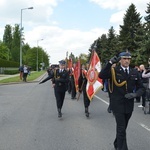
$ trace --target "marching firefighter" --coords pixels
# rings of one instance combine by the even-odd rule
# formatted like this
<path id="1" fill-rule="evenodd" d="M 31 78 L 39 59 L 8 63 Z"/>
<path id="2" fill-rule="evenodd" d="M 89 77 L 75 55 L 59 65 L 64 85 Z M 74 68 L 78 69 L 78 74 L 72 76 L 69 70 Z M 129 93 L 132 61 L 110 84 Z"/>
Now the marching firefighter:
<path id="1" fill-rule="evenodd" d="M 74 63 L 72 68 L 71 69 L 71 99 L 76 99 L 76 87 L 75 83 L 74 70 L 76 64 Z"/>
<path id="2" fill-rule="evenodd" d="M 87 95 L 86 90 L 87 80 L 86 75 L 87 77 L 87 71 L 84 64 L 83 66 L 82 64 L 82 66 L 79 78 L 78 80 L 79 90 L 80 94 L 83 90 L 83 98 L 84 102 L 85 112 L 86 117 L 89 117 L 89 109 L 90 101 Z"/>
<path id="3" fill-rule="evenodd" d="M 62 117 L 62 113 L 61 110 L 64 102 L 65 94 L 67 90 L 68 85 L 66 84 L 68 84 L 68 80 L 69 76 L 68 72 L 65 68 L 65 66 L 66 62 L 64 60 L 60 60 L 62 61 L 59 61 L 59 69 L 57 69 L 50 73 L 48 77 L 39 83 L 40 84 L 45 82 L 51 79 L 52 79 L 52 83 L 54 88 L 54 92 L 56 99 L 57 108 L 58 112 L 58 117 L 60 118 Z"/>
<path id="4" fill-rule="evenodd" d="M 106 65 L 101 71 L 99 75 L 100 79 L 109 79 L 110 81 L 111 104 L 111 108 L 114 114 L 116 122 L 116 138 L 114 142 L 114 146 L 116 150 L 128 150 L 127 142 L 126 137 L 126 131 L 128 124 L 129 120 L 132 115 L 133 110 L 134 106 L 134 98 L 135 98 L 142 95 L 144 91 L 144 90 L 139 74 L 135 69 L 130 67 L 131 54 L 128 52 L 123 52 L 119 54 L 119 57 L 115 56 L 112 58 L 110 60 Z M 112 67 L 113 64 L 117 63 L 120 62 L 120 66 Z M 134 91 L 135 87 L 137 88 L 136 92 Z"/>

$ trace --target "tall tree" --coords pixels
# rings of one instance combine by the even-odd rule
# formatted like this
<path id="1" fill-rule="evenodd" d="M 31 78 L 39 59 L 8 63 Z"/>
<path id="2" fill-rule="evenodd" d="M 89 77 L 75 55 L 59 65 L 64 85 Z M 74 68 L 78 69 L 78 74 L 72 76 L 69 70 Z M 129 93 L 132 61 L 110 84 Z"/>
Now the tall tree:
<path id="1" fill-rule="evenodd" d="M 96 51 L 102 63 L 104 63 L 108 60 L 105 59 L 108 59 L 110 55 L 108 48 L 108 39 L 106 34 L 102 34 L 100 38 L 99 38 L 95 41 L 94 42 L 91 47 L 91 51 L 93 48 L 93 47 L 97 41 L 96 47 L 97 45 Z"/>
<path id="2" fill-rule="evenodd" d="M 12 48 L 12 60 L 17 61 L 15 62 L 19 62 L 20 58 L 20 32 L 19 25 L 17 24 L 15 24 L 15 27 L 13 29 L 13 33 Z"/>
<path id="3" fill-rule="evenodd" d="M 86 64 L 86 63 L 88 60 L 88 55 L 86 54 L 81 53 L 79 56 L 80 60 L 81 65 L 82 64 Z"/>
<path id="4" fill-rule="evenodd" d="M 26 56 L 26 58 L 24 64 L 25 64 L 32 67 L 33 70 L 36 70 L 37 62 L 37 47 L 35 47 L 31 48 L 31 49 L 27 51 Z"/>
<path id="5" fill-rule="evenodd" d="M 75 63 L 76 62 L 76 58 L 74 54 L 71 52 L 69 56 L 69 58 L 72 58 L 72 62 Z"/>
<path id="6" fill-rule="evenodd" d="M 8 48 L 1 40 L 0 42 L 0 58 L 2 59 L 9 60 L 9 59 L 8 51 L 9 53 Z"/>
<path id="7" fill-rule="evenodd" d="M 32 50 L 31 49 L 29 45 L 29 43 L 28 45 L 27 43 L 23 45 L 22 48 L 23 62 L 23 64 L 28 64 L 26 63 L 30 60 L 27 60 L 27 55 L 26 55 L 28 51 Z"/>
<path id="8" fill-rule="evenodd" d="M 141 28 L 141 18 L 143 17 L 140 17 L 140 13 L 137 13 L 137 12 L 136 8 L 134 4 L 131 4 L 127 10 L 125 15 L 123 19 L 123 25 L 120 25 L 120 40 L 122 47 L 122 48 L 127 49 L 128 49 L 133 52 L 133 51 L 137 49 L 137 46 L 135 42 L 135 35 L 137 34 L 137 30 L 140 26 Z"/>
<path id="9" fill-rule="evenodd" d="M 144 56 L 145 51 L 144 44 L 145 46 L 144 42 L 145 44 L 145 33 L 143 25 L 142 27 L 137 29 L 137 33 L 135 37 L 135 43 L 137 46 L 137 48 L 135 52 L 133 53 L 135 54 L 131 54 L 135 57 L 134 58 L 133 60 L 135 65 L 139 65 L 144 63 L 145 61 L 145 54 Z"/>
<path id="10" fill-rule="evenodd" d="M 118 41 L 117 40 L 117 36 L 113 27 L 113 26 L 109 29 L 108 34 L 108 50 L 110 55 L 111 53 L 110 57 L 117 55 L 119 52 L 119 50 L 117 46 Z"/>
<path id="11" fill-rule="evenodd" d="M 150 58 L 150 1 L 147 5 L 147 10 L 145 11 L 147 15 L 146 16 L 145 18 L 144 18 L 146 22 L 145 23 L 145 29 L 146 33 L 145 36 L 146 34 L 145 48 L 145 53 L 147 57 L 146 59 Z"/>
<path id="12" fill-rule="evenodd" d="M 31 67 L 33 69 L 31 70 L 36 70 L 37 64 L 37 47 L 32 47 L 34 48 L 30 48 L 29 51 L 28 49 L 25 56 L 24 63 L 25 64 Z M 44 62 L 44 67 L 48 67 L 49 65 L 49 57 L 47 53 L 40 47 L 38 47 L 38 66 L 41 67 L 41 63 Z"/>
<path id="13" fill-rule="evenodd" d="M 8 57 L 9 55 L 8 59 L 11 59 L 11 55 L 12 41 L 12 29 L 11 25 L 6 25 L 5 28 L 3 38 L 3 42 L 8 48 Z"/>

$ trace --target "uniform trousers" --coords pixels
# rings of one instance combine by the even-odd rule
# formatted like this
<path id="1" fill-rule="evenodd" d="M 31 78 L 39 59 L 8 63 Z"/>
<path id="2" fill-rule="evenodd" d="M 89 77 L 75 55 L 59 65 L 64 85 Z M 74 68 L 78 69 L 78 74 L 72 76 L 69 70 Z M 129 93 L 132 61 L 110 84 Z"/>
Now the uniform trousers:
<path id="1" fill-rule="evenodd" d="M 63 89 L 66 87 L 59 89 L 61 88 L 55 87 L 54 90 L 54 92 L 56 99 L 57 108 L 60 109 L 62 108 L 64 102 L 65 94 L 66 91 Z"/>
<path id="2" fill-rule="evenodd" d="M 84 104 L 85 108 L 88 108 L 90 104 L 90 101 L 88 97 L 86 92 L 86 88 L 83 89 L 83 94 Z"/>
<path id="3" fill-rule="evenodd" d="M 71 79 L 69 79 L 68 86 L 68 92 L 70 95 L 71 91 Z"/>
<path id="4" fill-rule="evenodd" d="M 74 98 L 76 97 L 76 90 L 74 78 L 72 78 L 71 81 L 71 97 Z"/>
<path id="5" fill-rule="evenodd" d="M 117 127 L 116 125 L 116 133 L 117 131 L 116 136 L 116 138 L 114 142 L 114 147 L 117 148 L 119 149 L 117 150 L 128 150 L 126 138 L 126 131 L 130 117 L 131 117 L 132 113 L 126 113 L 128 114 L 122 113 L 114 113 L 116 122 Z"/>

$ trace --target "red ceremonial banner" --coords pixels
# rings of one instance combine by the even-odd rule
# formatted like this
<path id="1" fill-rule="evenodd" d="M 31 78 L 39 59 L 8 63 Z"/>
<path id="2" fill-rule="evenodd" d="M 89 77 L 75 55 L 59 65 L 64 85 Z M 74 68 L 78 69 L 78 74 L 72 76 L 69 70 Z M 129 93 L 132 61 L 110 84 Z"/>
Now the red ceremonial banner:
<path id="1" fill-rule="evenodd" d="M 74 79 L 75 83 L 76 91 L 78 91 L 78 81 L 80 74 L 80 60 L 78 60 L 74 68 L 74 73 L 73 71 Z"/>
<path id="2" fill-rule="evenodd" d="M 67 67 L 70 69 L 71 69 L 73 65 L 72 64 L 72 59 L 71 57 L 68 61 Z"/>
<path id="3" fill-rule="evenodd" d="M 95 95 L 97 91 L 103 88 L 102 78 L 101 80 L 98 76 L 98 75 L 101 70 L 101 65 L 100 60 L 96 52 L 97 51 L 93 51 L 93 53 L 91 57 L 91 63 L 90 61 L 89 69 L 87 73 L 87 81 L 88 79 L 86 87 L 87 96 L 88 96 L 91 101 L 94 95 Z"/>

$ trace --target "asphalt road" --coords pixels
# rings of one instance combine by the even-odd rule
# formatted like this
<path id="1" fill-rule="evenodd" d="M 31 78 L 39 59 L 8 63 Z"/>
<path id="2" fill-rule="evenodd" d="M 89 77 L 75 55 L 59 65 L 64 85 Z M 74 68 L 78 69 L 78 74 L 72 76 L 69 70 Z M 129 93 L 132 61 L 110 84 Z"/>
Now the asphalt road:
<path id="1" fill-rule="evenodd" d="M 86 118 L 84 114 L 84 108 L 83 104 L 82 95 L 79 100 L 71 100 L 71 96 L 67 93 L 62 111 L 63 115 L 62 119 L 58 119 L 57 114 L 56 103 L 53 89 L 51 85 L 50 81 L 47 82 L 39 85 L 38 82 L 30 83 L 3 85 L 0 86 L 0 150 L 113 150 L 113 141 L 115 137 L 115 122 L 114 118 L 112 114 L 107 113 L 108 102 L 108 98 L 107 93 L 100 91 L 91 103 L 90 108 L 90 117 Z M 135 103 L 135 110 L 130 120 L 129 125 L 127 131 L 127 138 L 129 150 L 150 150 L 150 115 L 144 115 L 142 109 L 137 107 L 139 104 Z"/>

